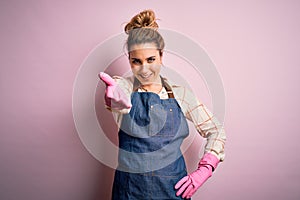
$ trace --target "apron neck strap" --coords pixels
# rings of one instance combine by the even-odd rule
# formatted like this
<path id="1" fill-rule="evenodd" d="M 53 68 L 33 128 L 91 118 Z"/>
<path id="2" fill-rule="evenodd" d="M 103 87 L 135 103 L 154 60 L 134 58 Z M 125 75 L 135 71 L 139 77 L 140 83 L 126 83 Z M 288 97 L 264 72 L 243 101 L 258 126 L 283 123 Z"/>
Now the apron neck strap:
<path id="1" fill-rule="evenodd" d="M 168 94 L 169 99 L 170 98 L 174 98 L 174 94 L 173 93 L 170 85 L 166 82 L 166 78 L 164 78 L 161 76 L 160 75 L 162 86 L 163 87 L 165 88 Z M 133 89 L 134 92 L 137 92 L 141 84 L 140 83 L 137 78 L 134 78 Z"/>

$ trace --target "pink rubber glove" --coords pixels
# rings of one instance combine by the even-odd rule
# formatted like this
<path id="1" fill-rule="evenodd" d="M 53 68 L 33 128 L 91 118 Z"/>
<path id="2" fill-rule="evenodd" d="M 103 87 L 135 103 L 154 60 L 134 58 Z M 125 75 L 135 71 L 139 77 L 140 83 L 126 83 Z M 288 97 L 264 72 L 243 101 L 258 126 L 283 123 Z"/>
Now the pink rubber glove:
<path id="1" fill-rule="evenodd" d="M 117 84 L 114 79 L 107 74 L 103 72 L 100 72 L 98 75 L 101 80 L 106 84 L 105 99 L 105 101 L 106 105 L 113 109 L 119 110 L 131 108 L 131 103 L 122 90 Z"/>
<path id="2" fill-rule="evenodd" d="M 212 173 L 217 166 L 219 162 L 218 158 L 212 154 L 208 153 L 206 153 L 201 160 L 198 165 L 198 169 L 189 175 L 188 175 L 184 177 L 175 185 L 175 190 L 179 189 L 176 194 L 178 196 L 182 194 L 182 198 L 191 198 L 192 196 L 197 190 L 212 174 Z"/>

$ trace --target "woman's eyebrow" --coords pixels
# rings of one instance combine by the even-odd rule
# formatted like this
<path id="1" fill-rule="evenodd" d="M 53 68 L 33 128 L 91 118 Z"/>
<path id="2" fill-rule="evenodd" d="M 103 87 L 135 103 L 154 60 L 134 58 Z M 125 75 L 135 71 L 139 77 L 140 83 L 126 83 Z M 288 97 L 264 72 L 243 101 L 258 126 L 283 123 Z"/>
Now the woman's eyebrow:
<path id="1" fill-rule="evenodd" d="M 146 60 L 151 58 L 155 58 L 157 56 L 151 56 L 147 58 L 146 59 Z M 137 58 L 131 57 L 132 60 L 139 60 L 141 59 Z"/>
<path id="2" fill-rule="evenodd" d="M 151 56 L 147 58 L 146 59 L 156 58 L 154 57 L 156 56 Z"/>
<path id="3" fill-rule="evenodd" d="M 141 60 L 139 58 L 135 58 L 133 57 L 130 59 L 135 60 Z"/>

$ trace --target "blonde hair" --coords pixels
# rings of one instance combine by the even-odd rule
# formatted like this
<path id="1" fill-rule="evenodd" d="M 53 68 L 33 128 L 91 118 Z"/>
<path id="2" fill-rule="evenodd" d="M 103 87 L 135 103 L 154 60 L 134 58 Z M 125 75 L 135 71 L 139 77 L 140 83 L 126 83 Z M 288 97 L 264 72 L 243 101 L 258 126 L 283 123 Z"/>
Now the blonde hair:
<path id="1" fill-rule="evenodd" d="M 128 52 L 129 51 L 131 51 L 132 46 L 135 45 L 149 43 L 154 43 L 159 51 L 160 51 L 160 55 L 162 55 L 162 49 L 163 51 L 165 45 L 164 40 L 157 30 L 159 26 L 158 25 L 156 21 L 155 13 L 151 10 L 144 10 L 138 14 L 133 17 L 130 22 L 127 23 L 124 29 L 128 36 L 126 43 Z"/>

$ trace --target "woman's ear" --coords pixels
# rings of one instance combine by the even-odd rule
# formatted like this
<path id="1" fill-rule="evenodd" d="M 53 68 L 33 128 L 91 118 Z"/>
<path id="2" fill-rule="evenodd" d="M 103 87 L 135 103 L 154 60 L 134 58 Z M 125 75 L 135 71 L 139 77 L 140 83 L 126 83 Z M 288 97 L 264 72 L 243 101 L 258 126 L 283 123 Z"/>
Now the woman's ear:
<path id="1" fill-rule="evenodd" d="M 159 54 L 162 58 L 163 54 L 163 50 L 159 50 Z"/>
<path id="2" fill-rule="evenodd" d="M 160 58 L 160 62 L 162 65 L 163 52 L 162 50 L 159 51 Z"/>
<path id="3" fill-rule="evenodd" d="M 130 53 L 128 53 L 128 60 L 129 64 L 131 64 L 130 59 Z"/>

